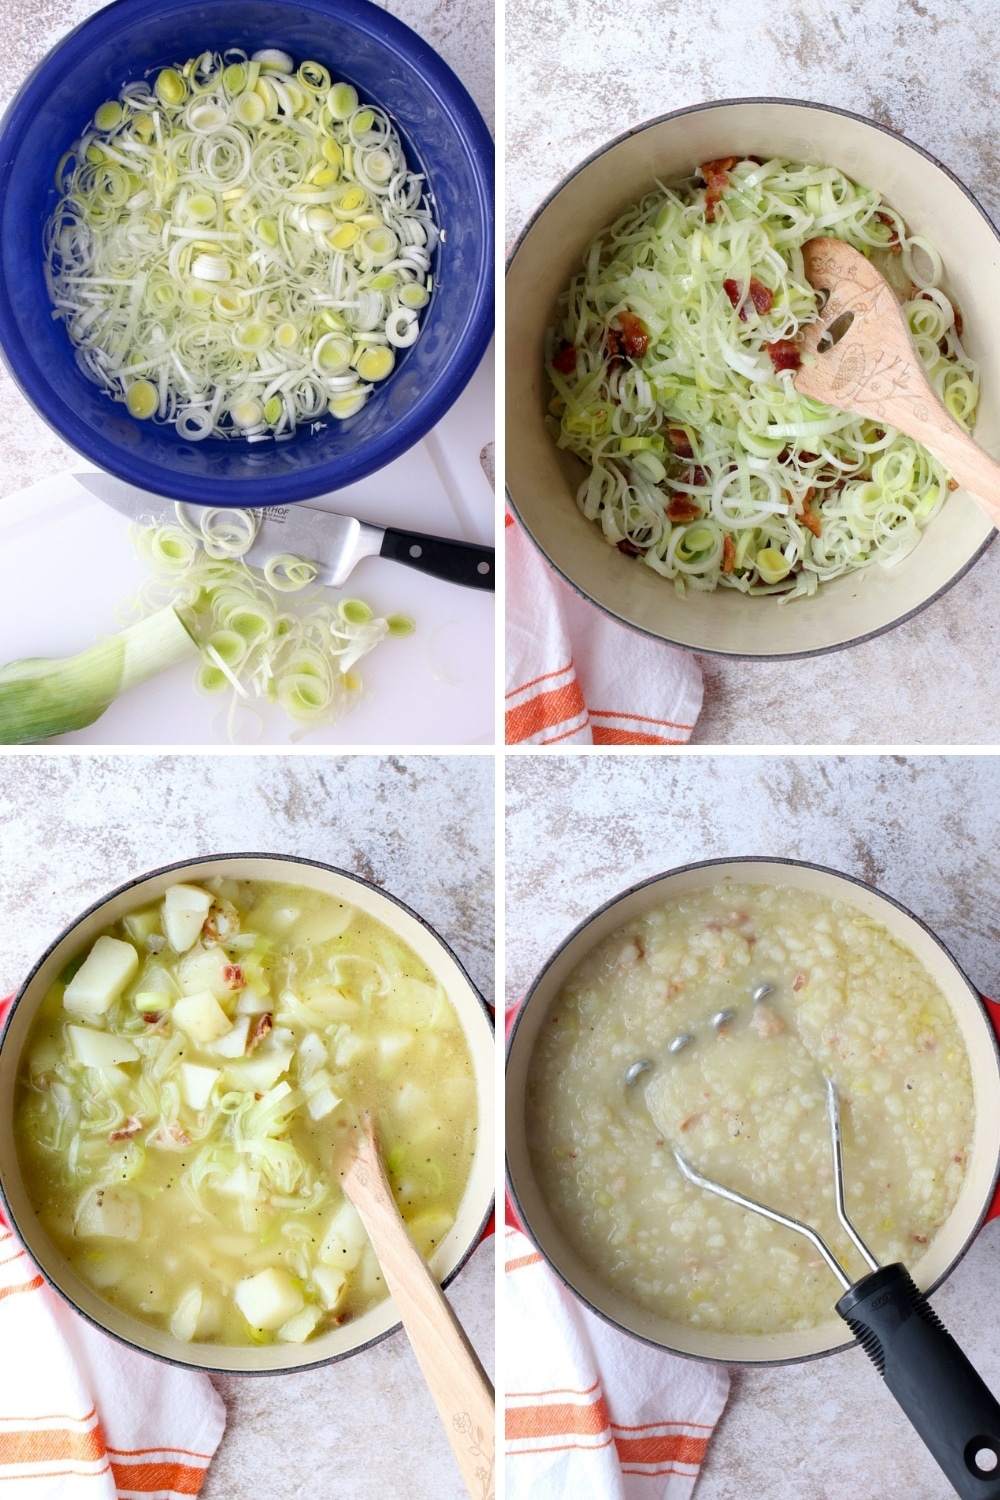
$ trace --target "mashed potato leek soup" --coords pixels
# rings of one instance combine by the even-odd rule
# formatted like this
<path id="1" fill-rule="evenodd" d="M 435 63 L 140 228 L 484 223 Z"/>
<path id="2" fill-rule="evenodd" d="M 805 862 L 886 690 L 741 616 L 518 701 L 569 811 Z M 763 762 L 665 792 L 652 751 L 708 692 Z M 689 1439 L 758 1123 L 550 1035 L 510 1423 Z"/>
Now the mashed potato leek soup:
<path id="1" fill-rule="evenodd" d="M 857 904 L 835 893 L 849 884 L 807 868 L 799 883 L 764 885 L 730 879 L 693 888 L 689 878 L 659 904 L 631 914 L 571 966 L 539 1026 L 527 1066 L 523 1128 L 534 1181 L 559 1234 L 593 1277 L 643 1317 L 649 1315 L 713 1335 L 775 1335 L 815 1328 L 829 1320 L 840 1288 L 806 1239 L 686 1182 L 673 1156 L 676 1148 L 698 1172 L 816 1228 L 854 1278 L 866 1269 L 836 1219 L 824 1079 L 832 1077 L 840 1095 L 848 1214 L 880 1262 L 903 1261 L 917 1276 L 961 1195 L 974 1148 L 974 1066 L 954 1010 L 934 974 L 874 912 L 881 899 L 859 887 Z M 639 1060 L 650 1063 L 626 1081 L 626 1069 Z"/>
<path id="2" fill-rule="evenodd" d="M 25 1188 L 39 1223 L 76 1275 L 121 1311 L 179 1340 L 231 1345 L 299 1344 L 360 1316 L 386 1297 L 386 1290 L 361 1222 L 339 1188 L 338 1168 L 361 1110 L 370 1109 L 400 1210 L 423 1255 L 429 1260 L 454 1224 L 476 1147 L 477 1093 L 468 1039 L 441 982 L 397 933 L 358 906 L 306 886 L 216 876 L 178 880 L 92 937 L 47 989 L 23 1045 L 15 1105 L 15 1134 Z"/>

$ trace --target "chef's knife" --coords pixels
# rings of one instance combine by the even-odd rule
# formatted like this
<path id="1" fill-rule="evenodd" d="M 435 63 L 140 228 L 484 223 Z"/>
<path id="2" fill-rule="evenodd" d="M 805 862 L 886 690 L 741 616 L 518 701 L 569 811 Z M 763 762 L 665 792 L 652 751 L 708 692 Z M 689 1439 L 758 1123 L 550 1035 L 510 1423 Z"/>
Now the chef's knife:
<path id="1" fill-rule="evenodd" d="M 493 548 L 392 528 L 381 528 L 299 502 L 293 505 L 262 508 L 254 511 L 261 521 L 256 538 L 244 557 L 247 562 L 261 567 L 279 553 L 292 553 L 316 564 L 320 583 L 340 587 L 345 583 L 357 563 L 365 556 L 383 556 L 453 583 L 484 590 L 495 589 L 495 554 Z M 176 523 L 175 502 L 128 485 L 103 471 L 77 473 L 74 478 L 93 495 L 137 523 Z"/>

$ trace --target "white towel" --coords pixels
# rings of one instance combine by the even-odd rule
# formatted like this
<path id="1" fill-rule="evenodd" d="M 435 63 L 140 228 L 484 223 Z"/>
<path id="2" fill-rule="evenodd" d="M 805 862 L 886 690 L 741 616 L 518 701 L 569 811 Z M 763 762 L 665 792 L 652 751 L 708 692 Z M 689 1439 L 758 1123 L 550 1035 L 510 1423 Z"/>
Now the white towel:
<path id="1" fill-rule="evenodd" d="M 6 1500 L 180 1500 L 197 1494 L 225 1427 L 225 1407 L 206 1375 L 143 1356 L 97 1330 L 68 1306 L 46 1283 L 0 1216 L 0 1495 Z M 0 1022 L 7 1002 L 0 1000 Z"/>
<path id="2" fill-rule="evenodd" d="M 710 1438 L 729 1393 L 729 1374 L 725 1366 L 693 1361 L 660 1351 L 618 1331 L 592 1313 L 550 1273 L 540 1255 L 523 1235 L 510 1227 L 505 1234 L 506 1441 L 505 1500 L 685 1500 L 691 1493 Z"/>
<path id="3" fill-rule="evenodd" d="M 701 671 L 694 656 L 624 627 L 575 593 L 545 562 L 527 536 L 508 513 L 505 530 L 506 670 L 506 743 L 624 745 L 686 743 L 700 711 L 702 699 Z"/>

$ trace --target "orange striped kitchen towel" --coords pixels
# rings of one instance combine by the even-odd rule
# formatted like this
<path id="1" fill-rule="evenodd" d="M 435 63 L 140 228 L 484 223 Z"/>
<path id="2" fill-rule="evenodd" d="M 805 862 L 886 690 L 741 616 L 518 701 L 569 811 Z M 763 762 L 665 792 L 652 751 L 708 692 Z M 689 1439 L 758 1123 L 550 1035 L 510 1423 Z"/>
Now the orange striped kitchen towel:
<path id="1" fill-rule="evenodd" d="M 176 1500 L 198 1494 L 224 1428 L 226 1410 L 206 1375 L 169 1366 L 140 1354 L 102 1334 L 69 1308 L 43 1281 L 13 1235 L 0 1221 L 0 1495 L 15 1500 Z"/>
<path id="2" fill-rule="evenodd" d="M 506 1437 L 505 1500 L 683 1500 L 691 1494 L 712 1433 L 729 1393 L 727 1367 L 683 1359 L 650 1347 L 617 1331 L 591 1312 L 551 1274 L 532 1244 L 518 1231 L 508 1227 L 505 1236 Z"/>
<path id="3" fill-rule="evenodd" d="M 505 536 L 506 658 L 506 743 L 605 745 L 667 745 L 687 742 L 703 702 L 701 672 L 694 656 L 624 627 L 581 597 L 549 567 L 524 531 L 507 514 Z"/>
<path id="4" fill-rule="evenodd" d="M 178 1500 L 198 1494 L 225 1427 L 225 1407 L 206 1375 L 165 1364 L 133 1351 L 92 1327 L 47 1286 L 0 1214 L 0 1500 Z M 9 1002 L 0 998 L 0 1024 Z"/>

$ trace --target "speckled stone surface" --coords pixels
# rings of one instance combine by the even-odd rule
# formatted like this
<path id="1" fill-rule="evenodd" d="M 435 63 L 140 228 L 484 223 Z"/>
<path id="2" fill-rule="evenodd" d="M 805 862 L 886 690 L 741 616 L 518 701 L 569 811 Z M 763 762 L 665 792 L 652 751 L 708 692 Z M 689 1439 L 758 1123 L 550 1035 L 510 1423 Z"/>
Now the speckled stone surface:
<path id="1" fill-rule="evenodd" d="M 82 756 L 9 752 L 0 757 L 0 995 L 9 993 L 64 924 L 128 877 L 185 856 L 237 850 L 294 853 L 351 869 L 402 899 L 437 927 L 488 1000 L 493 998 L 494 867 L 492 757 Z M 201 1493 L 207 1500 L 314 1500 L 384 1500 L 404 1493 L 408 1500 L 462 1500 L 466 1493 L 407 1340 L 397 1333 L 373 1349 L 318 1372 L 260 1379 L 218 1378 L 228 1417 L 226 1433 Z M 448 1293 L 485 1366 L 492 1370 L 494 1307 L 494 1243 L 492 1238 L 477 1250 Z"/>
<path id="2" fill-rule="evenodd" d="M 676 108 L 710 100 L 765 95 L 818 101 L 850 109 L 894 128 L 929 150 L 961 177 L 992 216 L 1000 222 L 1000 160 L 994 122 L 1000 43 L 993 0 L 775 0 L 766 6 L 721 0 L 638 0 L 626 7 L 603 0 L 509 0 L 506 9 L 506 232 L 510 244 L 541 201 L 576 164 L 627 127 Z M 995 606 L 1000 590 L 1000 549 L 993 547 L 967 577 L 925 613 L 875 641 L 813 660 L 772 665 L 704 658 L 706 705 L 690 742 L 697 744 L 992 744 L 1000 740 L 1000 633 Z"/>
<path id="3" fill-rule="evenodd" d="M 702 859 L 754 854 L 805 859 L 863 878 L 906 905 L 941 937 L 975 985 L 987 994 L 1000 995 L 1000 943 L 995 896 L 1000 884 L 1000 761 L 989 757 L 511 756 L 507 757 L 506 972 L 508 1004 L 517 1001 L 554 948 L 594 909 L 636 881 L 681 864 Z M 953 1500 L 953 1491 L 859 1350 L 796 1366 L 734 1370 L 730 1398 L 695 1490 L 697 1500 Z M 994 1223 L 983 1230 L 969 1253 L 931 1300 L 939 1314 L 994 1392 L 1000 1389 L 1000 1233 Z"/>

